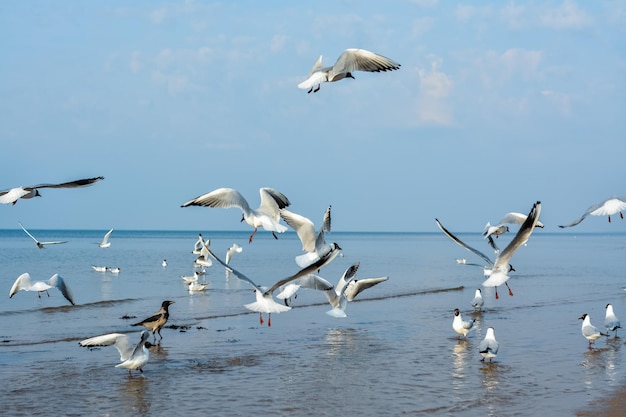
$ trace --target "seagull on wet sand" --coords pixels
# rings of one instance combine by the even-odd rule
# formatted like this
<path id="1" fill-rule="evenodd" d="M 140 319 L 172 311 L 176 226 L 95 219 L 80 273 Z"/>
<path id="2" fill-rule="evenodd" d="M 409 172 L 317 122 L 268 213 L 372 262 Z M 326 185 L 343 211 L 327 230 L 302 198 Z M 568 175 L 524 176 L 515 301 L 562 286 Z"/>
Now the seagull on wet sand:
<path id="1" fill-rule="evenodd" d="M 328 244 L 325 240 L 325 231 L 330 232 L 331 228 L 331 207 L 329 206 L 324 213 L 322 224 L 318 232 L 316 234 L 313 222 L 308 218 L 284 209 L 280 209 L 280 215 L 287 225 L 295 230 L 302 244 L 302 249 L 305 253 L 296 257 L 295 260 L 298 265 L 303 268 L 315 262 L 328 253 L 337 249 L 342 250 L 336 243 Z M 334 253 L 339 254 L 339 250 Z"/>
<path id="2" fill-rule="evenodd" d="M 110 229 L 104 236 L 101 242 L 95 243 L 98 244 L 100 248 L 106 248 L 110 247 L 111 243 L 107 241 L 110 239 L 109 238 L 113 231 L 113 229 Z"/>
<path id="3" fill-rule="evenodd" d="M 475 319 L 464 321 L 459 309 L 455 307 L 454 312 L 454 317 L 452 325 L 453 330 L 458 334 L 457 338 L 458 340 L 462 336 L 467 340 L 467 335 L 474 327 Z"/>
<path id="4" fill-rule="evenodd" d="M 484 302 L 481 291 L 480 289 L 476 289 L 474 298 L 472 299 L 471 303 L 472 307 L 476 310 L 481 311 L 484 304 Z"/>
<path id="5" fill-rule="evenodd" d="M 149 332 L 145 330 L 141 332 L 141 340 L 136 344 L 132 345 L 128 335 L 119 333 L 113 333 L 89 338 L 79 342 L 79 346 L 91 348 L 101 346 L 115 346 L 119 353 L 121 362 L 114 367 L 128 369 L 129 377 L 133 377 L 131 370 L 137 370 L 143 373 L 143 367 L 148 363 L 150 354 L 148 348 L 155 346 L 149 342 Z"/>
<path id="6" fill-rule="evenodd" d="M 45 245 L 60 244 L 67 243 L 67 241 L 55 241 L 41 242 L 39 241 L 27 230 L 25 228 L 21 223 L 22 222 L 18 222 L 18 223 L 26 234 L 33 239 L 36 245 L 39 249 L 44 249 Z"/>
<path id="7" fill-rule="evenodd" d="M 615 314 L 613 308 L 612 304 L 606 304 L 606 311 L 604 323 L 608 333 L 615 330 L 615 337 L 617 337 L 617 329 L 622 327 L 620 321 Z"/>
<path id="8" fill-rule="evenodd" d="M 275 232 L 282 233 L 287 230 L 286 226 L 280 224 L 279 210 L 290 205 L 288 198 L 277 190 L 265 187 L 259 190 L 261 199 L 260 206 L 256 209 L 251 209 L 247 201 L 238 191 L 231 188 L 220 188 L 198 197 L 183 204 L 181 207 L 196 206 L 200 206 L 218 208 L 226 208 L 237 207 L 241 209 L 242 213 L 242 217 L 241 221 L 244 221 L 255 229 L 248 240 L 250 244 L 259 226 L 266 230 L 271 231 L 274 238 L 277 239 Z"/>
<path id="9" fill-rule="evenodd" d="M 575 226 L 584 220 L 588 215 L 599 216 L 608 216 L 608 222 L 611 223 L 611 215 L 619 213 L 621 219 L 625 218 L 621 212 L 626 210 L 626 197 L 614 197 L 605 200 L 588 208 L 586 212 L 581 217 L 566 225 L 559 225 L 559 228 L 566 228 Z"/>
<path id="10" fill-rule="evenodd" d="M 48 290 L 52 288 L 57 288 L 68 301 L 73 305 L 75 305 L 72 292 L 61 276 L 59 274 L 55 274 L 47 281 L 36 281 L 32 284 L 29 273 L 22 273 L 16 280 L 10 290 L 9 297 L 12 298 L 19 290 L 30 291 L 36 291 L 39 298 L 41 298 L 41 293 L 45 291 L 49 298 Z"/>
<path id="11" fill-rule="evenodd" d="M 42 184 L 24 187 L 18 187 L 7 190 L 0 191 L 0 204 L 11 204 L 15 205 L 18 199 L 29 199 L 35 197 L 40 197 L 39 189 L 46 188 L 74 188 L 85 187 L 94 184 L 94 183 L 104 179 L 104 177 L 97 177 L 77 180 L 58 184 Z"/>
<path id="12" fill-rule="evenodd" d="M 263 320 L 262 313 L 268 313 L 268 326 L 271 326 L 271 313 L 279 313 L 287 311 L 291 309 L 291 307 L 276 302 L 273 297 L 274 291 L 280 287 L 289 283 L 314 271 L 319 269 L 327 263 L 327 258 L 337 256 L 332 251 L 316 262 L 307 267 L 302 269 L 293 275 L 278 281 L 268 288 L 263 287 L 255 283 L 254 281 L 230 266 L 220 259 L 208 248 L 207 249 L 210 255 L 227 269 L 231 271 L 236 277 L 251 284 L 254 288 L 256 298 L 255 302 L 243 306 L 252 311 L 259 312 L 259 323 L 263 324 Z"/>
<path id="13" fill-rule="evenodd" d="M 479 347 L 479 352 L 482 357 L 481 361 L 485 362 L 485 359 L 489 359 L 491 363 L 497 355 L 499 348 L 499 344 L 495 338 L 495 335 L 493 327 L 489 327 L 486 334 L 485 338 L 480 342 Z"/>
<path id="14" fill-rule="evenodd" d="M 581 326 L 582 335 L 588 340 L 589 344 L 589 348 L 591 349 L 593 343 L 602 336 L 608 336 L 608 334 L 603 333 L 599 331 L 596 327 L 591 324 L 590 320 L 590 316 L 586 313 L 579 317 L 579 320 L 583 320 L 582 327 Z"/>
<path id="15" fill-rule="evenodd" d="M 143 326 L 151 331 L 154 338 L 154 342 L 156 343 L 156 333 L 158 333 L 160 337 L 160 340 L 162 340 L 161 330 L 168 320 L 169 316 L 169 306 L 175 302 L 167 300 L 162 302 L 161 308 L 153 315 L 139 322 L 132 324 L 132 326 Z"/>
<path id="16" fill-rule="evenodd" d="M 351 73 L 355 71 L 378 72 L 387 71 L 391 71 L 399 69 L 401 65 L 387 57 L 362 49 L 346 49 L 339 57 L 332 67 L 322 67 L 322 56 L 319 57 L 311 69 L 308 79 L 298 84 L 298 88 L 303 89 L 307 89 L 308 93 L 320 91 L 321 83 L 328 82 L 335 82 L 347 78 L 355 78 Z"/>

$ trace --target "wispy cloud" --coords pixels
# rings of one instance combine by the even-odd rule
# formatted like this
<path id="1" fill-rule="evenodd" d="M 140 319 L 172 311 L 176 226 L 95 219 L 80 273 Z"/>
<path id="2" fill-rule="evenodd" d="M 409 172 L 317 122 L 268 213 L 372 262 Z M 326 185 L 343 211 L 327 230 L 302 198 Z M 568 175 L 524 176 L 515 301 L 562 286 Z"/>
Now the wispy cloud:
<path id="1" fill-rule="evenodd" d="M 441 58 L 431 56 L 431 65 L 429 69 L 419 69 L 418 72 L 420 84 L 420 91 L 417 103 L 417 107 L 418 123 L 423 124 L 448 125 L 452 123 L 452 115 L 447 100 L 450 95 L 453 88 L 453 82 L 447 75 L 439 70 L 443 62 Z"/>
<path id="2" fill-rule="evenodd" d="M 593 19 L 590 14 L 583 10 L 572 0 L 566 0 L 557 8 L 549 9 L 544 11 L 540 17 L 540 23 L 547 27 L 557 29 L 580 29 L 588 27 L 593 24 Z"/>

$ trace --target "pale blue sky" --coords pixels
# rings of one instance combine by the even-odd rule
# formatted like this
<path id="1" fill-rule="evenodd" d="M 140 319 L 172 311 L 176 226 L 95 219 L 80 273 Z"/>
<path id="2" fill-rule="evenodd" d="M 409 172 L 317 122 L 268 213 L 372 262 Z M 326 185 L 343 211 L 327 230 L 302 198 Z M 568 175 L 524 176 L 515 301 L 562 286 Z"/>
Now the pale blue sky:
<path id="1" fill-rule="evenodd" d="M 318 224 L 327 205 L 332 204 L 334 231 L 436 231 L 435 216 L 453 231 L 476 231 L 510 211 L 528 212 L 536 199 L 543 202 L 542 220 L 550 232 L 581 215 L 587 207 L 610 196 L 626 194 L 626 3 L 622 1 L 491 1 L 469 2 L 417 0 L 376 2 L 348 1 L 294 2 L 263 1 L 209 2 L 110 1 L 106 2 L 34 1 L 0 2 L 0 138 L 4 164 L 0 168 L 0 189 L 103 175 L 106 179 L 92 187 L 78 190 L 42 190 L 43 197 L 0 208 L 0 228 L 17 228 L 20 220 L 29 228 L 244 230 L 238 209 L 180 208 L 181 203 L 219 187 L 235 187 L 257 207 L 259 187 L 272 186 L 290 197 L 292 211 L 305 215 Z M 364 48 L 389 57 L 403 65 L 399 71 L 377 74 L 355 73 L 356 79 L 323 85 L 316 95 L 297 88 L 320 54 L 330 66 L 345 48 Z M 626 223 L 591 217 L 570 231 L 625 231 Z"/>

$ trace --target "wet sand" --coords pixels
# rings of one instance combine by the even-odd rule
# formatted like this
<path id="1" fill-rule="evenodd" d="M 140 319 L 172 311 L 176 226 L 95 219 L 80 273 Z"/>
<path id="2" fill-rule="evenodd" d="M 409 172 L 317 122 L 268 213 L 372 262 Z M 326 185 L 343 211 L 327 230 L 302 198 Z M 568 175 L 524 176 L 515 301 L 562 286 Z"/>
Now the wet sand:
<path id="1" fill-rule="evenodd" d="M 588 409 L 577 412 L 577 417 L 617 417 L 626 416 L 626 384 L 610 398 L 598 401 L 591 405 Z"/>

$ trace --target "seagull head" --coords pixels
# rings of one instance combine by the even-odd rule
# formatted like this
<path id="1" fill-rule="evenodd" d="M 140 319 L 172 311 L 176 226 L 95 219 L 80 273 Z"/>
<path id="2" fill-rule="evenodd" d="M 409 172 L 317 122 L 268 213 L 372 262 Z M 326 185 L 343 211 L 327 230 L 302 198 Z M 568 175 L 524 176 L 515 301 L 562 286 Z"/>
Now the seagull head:
<path id="1" fill-rule="evenodd" d="M 577 318 L 580 320 L 584 320 L 587 316 L 587 313 L 584 313 L 581 317 Z"/>
<path id="2" fill-rule="evenodd" d="M 347 72 L 345 78 L 350 78 L 355 79 L 355 77 L 350 73 L 352 72 Z"/>

